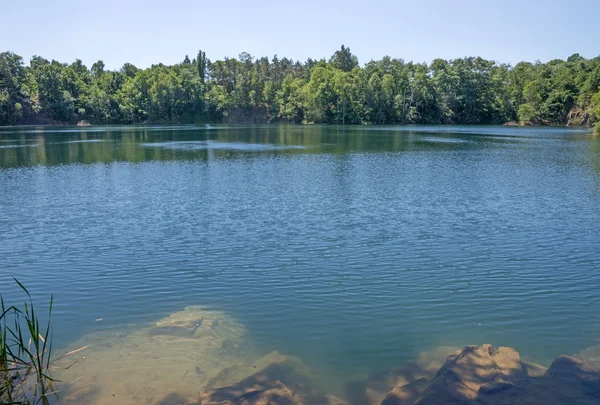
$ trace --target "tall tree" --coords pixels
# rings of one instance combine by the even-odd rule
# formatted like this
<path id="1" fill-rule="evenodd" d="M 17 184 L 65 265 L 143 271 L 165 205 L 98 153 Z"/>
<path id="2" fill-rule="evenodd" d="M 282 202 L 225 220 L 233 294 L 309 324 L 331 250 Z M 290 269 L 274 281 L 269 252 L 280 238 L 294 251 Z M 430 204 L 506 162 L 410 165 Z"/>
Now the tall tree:
<path id="1" fill-rule="evenodd" d="M 198 74 L 200 78 L 201 83 L 204 84 L 206 79 L 206 72 L 207 66 L 206 53 L 199 49 L 196 61 Z"/>

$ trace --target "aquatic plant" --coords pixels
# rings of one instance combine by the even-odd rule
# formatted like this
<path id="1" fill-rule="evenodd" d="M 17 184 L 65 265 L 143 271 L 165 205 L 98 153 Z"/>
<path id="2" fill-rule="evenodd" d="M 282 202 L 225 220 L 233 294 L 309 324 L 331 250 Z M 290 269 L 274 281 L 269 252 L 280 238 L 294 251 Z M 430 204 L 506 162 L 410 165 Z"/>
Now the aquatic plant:
<path id="1" fill-rule="evenodd" d="M 54 381 L 51 375 L 51 362 L 52 351 L 50 317 L 52 312 L 53 300 L 52 295 L 50 301 L 47 324 L 42 327 L 30 293 L 16 278 L 15 281 L 28 298 L 21 309 L 15 306 L 6 306 L 1 295 L 0 296 L 0 405 L 5 405 L 49 403 L 49 396 L 56 393 L 53 387 Z"/>

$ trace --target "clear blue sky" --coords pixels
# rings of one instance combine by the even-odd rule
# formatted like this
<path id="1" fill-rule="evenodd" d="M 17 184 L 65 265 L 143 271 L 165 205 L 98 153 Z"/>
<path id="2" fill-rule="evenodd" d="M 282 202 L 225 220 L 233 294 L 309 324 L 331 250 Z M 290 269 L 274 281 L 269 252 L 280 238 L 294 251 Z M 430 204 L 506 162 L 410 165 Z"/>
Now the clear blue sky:
<path id="1" fill-rule="evenodd" d="M 328 58 L 343 42 L 358 57 L 361 64 L 388 55 L 418 62 L 429 62 L 436 57 L 449 58 L 476 56 L 513 64 L 519 61 L 563 59 L 576 52 L 588 58 L 600 55 L 600 36 L 598 28 L 600 13 L 600 0 L 582 0 L 572 3 L 556 0 L 452 0 L 373 0 L 360 2 L 316 0 L 256 0 L 252 1 L 156 0 L 0 0 L 0 51 L 11 50 L 29 60 L 33 54 L 69 63 L 80 57 L 87 66 L 100 59 L 112 70 L 129 61 L 141 68 L 160 62 L 171 64 L 181 61 L 187 53 L 192 59 L 200 47 L 212 60 L 236 56 L 244 50 L 255 56 L 286 56 L 293 59 Z"/>

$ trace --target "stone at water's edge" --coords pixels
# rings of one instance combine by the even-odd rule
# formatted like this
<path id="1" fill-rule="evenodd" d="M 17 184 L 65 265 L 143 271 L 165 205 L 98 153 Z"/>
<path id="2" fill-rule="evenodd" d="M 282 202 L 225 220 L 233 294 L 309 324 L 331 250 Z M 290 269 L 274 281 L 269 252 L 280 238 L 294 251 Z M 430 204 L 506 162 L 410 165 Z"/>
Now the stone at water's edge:
<path id="1" fill-rule="evenodd" d="M 481 347 L 469 346 L 451 355 L 430 381 L 422 378 L 394 388 L 382 401 L 382 405 L 585 405 L 600 404 L 600 369 L 573 357 L 563 356 L 556 359 L 548 370 L 542 374 L 542 366 L 527 363 L 520 360 L 519 352 L 511 348 L 494 349 L 490 344 Z"/>

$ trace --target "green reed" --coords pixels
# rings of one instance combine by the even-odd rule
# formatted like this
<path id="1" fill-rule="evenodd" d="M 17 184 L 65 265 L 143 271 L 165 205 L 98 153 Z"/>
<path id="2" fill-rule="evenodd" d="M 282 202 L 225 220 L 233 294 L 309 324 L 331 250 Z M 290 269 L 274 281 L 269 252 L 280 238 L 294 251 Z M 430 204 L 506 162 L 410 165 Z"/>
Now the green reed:
<path id="1" fill-rule="evenodd" d="M 27 289 L 15 278 L 15 281 L 28 297 L 22 308 L 14 306 L 6 307 L 4 301 L 0 295 L 0 405 L 43 404 L 49 404 L 49 396 L 55 393 L 53 386 L 54 381 L 50 372 L 52 348 L 51 339 L 50 317 L 52 313 L 53 297 L 50 298 L 48 318 L 47 324 L 42 327 L 30 294 Z"/>

